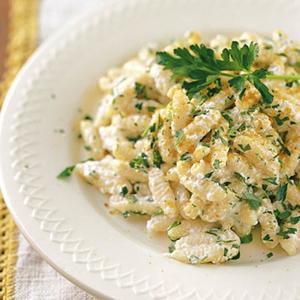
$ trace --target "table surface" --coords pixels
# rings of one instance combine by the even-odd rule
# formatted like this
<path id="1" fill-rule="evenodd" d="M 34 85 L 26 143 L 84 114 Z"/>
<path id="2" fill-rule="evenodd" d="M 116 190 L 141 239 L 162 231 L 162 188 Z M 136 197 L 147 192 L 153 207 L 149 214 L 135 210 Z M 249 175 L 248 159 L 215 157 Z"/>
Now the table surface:
<path id="1" fill-rule="evenodd" d="M 0 3 L 0 80 L 1 80 L 4 69 L 4 65 L 5 49 L 7 39 L 8 21 L 8 0 L 1 0 Z"/>

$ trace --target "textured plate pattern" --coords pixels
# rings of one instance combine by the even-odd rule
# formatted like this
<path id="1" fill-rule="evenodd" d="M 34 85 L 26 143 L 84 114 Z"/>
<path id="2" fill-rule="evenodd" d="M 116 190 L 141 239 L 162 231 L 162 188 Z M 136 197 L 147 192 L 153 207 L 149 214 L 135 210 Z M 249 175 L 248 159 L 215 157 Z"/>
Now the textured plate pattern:
<path id="1" fill-rule="evenodd" d="M 72 162 L 73 150 L 76 146 L 71 129 L 84 90 L 95 81 L 109 66 L 118 64 L 148 41 L 167 39 L 182 33 L 189 28 L 205 28 L 205 32 L 252 30 L 259 30 L 263 25 L 266 32 L 278 27 L 283 27 L 294 37 L 300 39 L 297 30 L 293 26 L 299 18 L 300 7 L 298 1 L 258 1 L 255 8 L 251 0 L 242 1 L 232 0 L 226 2 L 226 9 L 220 0 L 205 1 L 189 0 L 133 0 L 109 2 L 97 12 L 81 18 L 64 30 L 39 50 L 23 70 L 8 95 L 1 124 L 1 184 L 10 208 L 23 231 L 45 257 L 70 279 L 97 295 L 105 294 L 113 298 L 146 299 L 201 299 L 213 300 L 296 299 L 300 293 L 297 277 L 300 267 L 297 257 L 278 260 L 271 263 L 258 265 L 252 264 L 197 268 L 179 264 L 162 257 L 158 251 L 139 245 L 133 237 L 128 238 L 107 222 L 108 218 L 103 213 L 99 216 L 96 209 L 88 202 L 82 187 L 76 180 L 66 183 L 57 182 L 55 176 L 62 167 Z M 65 136 L 59 136 L 52 131 L 62 127 L 66 130 Z M 267 17 L 262 12 L 269 9 Z M 248 11 L 244 16 L 240 11 Z M 284 276 L 277 274 L 278 269 Z"/>

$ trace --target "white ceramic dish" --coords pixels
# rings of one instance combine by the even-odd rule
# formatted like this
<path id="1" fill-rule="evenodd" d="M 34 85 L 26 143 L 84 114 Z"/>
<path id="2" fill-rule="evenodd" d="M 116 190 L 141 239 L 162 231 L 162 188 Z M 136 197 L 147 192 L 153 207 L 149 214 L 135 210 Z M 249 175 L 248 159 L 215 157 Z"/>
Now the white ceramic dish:
<path id="1" fill-rule="evenodd" d="M 286 1 L 214 0 L 132 0 L 128 1 L 104 1 L 100 10 L 79 18 L 38 49 L 20 73 L 10 90 L 1 115 L 1 188 L 8 206 L 21 230 L 43 257 L 61 273 L 76 284 L 97 296 L 105 296 L 116 299 L 206 299 L 210 300 L 257 299 L 298 299 L 300 292 L 300 256 L 287 257 L 278 252 L 273 260 L 260 259 L 267 253 L 261 249 L 253 251 L 255 245 L 247 247 L 240 261 L 220 266 L 205 265 L 198 267 L 182 264 L 161 255 L 165 248 L 164 240 L 148 238 L 139 222 L 128 222 L 119 217 L 111 217 L 103 205 L 103 198 L 92 188 L 82 183 L 75 177 L 67 181 L 57 181 L 56 176 L 62 168 L 79 160 L 78 146 L 74 126 L 85 93 L 107 69 L 126 60 L 141 47 L 151 41 L 167 41 L 191 28 L 205 33 L 254 31 L 268 33 L 277 28 L 282 28 L 293 38 L 300 40 L 300 34 L 297 23 L 300 18 L 300 2 L 295 0 Z"/>

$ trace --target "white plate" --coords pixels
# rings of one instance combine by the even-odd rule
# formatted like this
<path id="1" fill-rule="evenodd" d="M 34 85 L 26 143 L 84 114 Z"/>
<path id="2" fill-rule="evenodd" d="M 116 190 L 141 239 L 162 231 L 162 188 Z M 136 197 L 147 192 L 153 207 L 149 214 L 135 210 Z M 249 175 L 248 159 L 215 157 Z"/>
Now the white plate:
<path id="1" fill-rule="evenodd" d="M 141 47 L 151 41 L 165 41 L 182 34 L 188 29 L 196 29 L 205 33 L 255 31 L 269 34 L 273 29 L 282 28 L 293 38 L 300 40 L 298 24 L 300 17 L 300 1 L 264 1 L 219 0 L 133 0 L 116 2 L 103 2 L 101 10 L 84 16 L 63 30 L 38 50 L 22 70 L 11 88 L 4 105 L 1 122 L 1 187 L 8 206 L 21 230 L 48 262 L 69 279 L 93 294 L 120 299 L 207 299 L 211 300 L 230 299 L 299 299 L 300 256 L 286 257 L 278 253 L 274 259 L 260 261 L 259 250 L 252 253 L 248 246 L 239 262 L 218 266 L 205 265 L 198 267 L 183 264 L 162 256 L 165 249 L 164 241 L 146 236 L 144 228 L 139 222 L 124 220 L 120 217 L 111 217 L 103 205 L 103 198 L 98 193 L 75 177 L 65 182 L 55 179 L 60 170 L 78 160 L 79 154 L 74 124 L 85 93 L 107 69 L 125 61 Z M 58 129 L 65 129 L 65 134 L 58 133 Z"/>

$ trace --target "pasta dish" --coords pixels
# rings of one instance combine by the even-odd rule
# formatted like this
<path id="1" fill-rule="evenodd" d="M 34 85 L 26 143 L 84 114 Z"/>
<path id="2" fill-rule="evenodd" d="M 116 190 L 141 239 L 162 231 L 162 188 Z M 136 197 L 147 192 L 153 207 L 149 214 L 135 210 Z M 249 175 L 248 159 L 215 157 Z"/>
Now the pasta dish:
<path id="1" fill-rule="evenodd" d="M 300 65 L 300 46 L 290 40 L 279 30 L 270 37 L 247 33 L 233 39 L 223 35 L 218 35 L 209 41 L 204 41 L 199 33 L 191 32 L 162 49 L 151 46 L 142 49 L 137 56 L 120 67 L 111 69 L 98 81 L 102 95 L 95 117 L 86 116 L 80 123 L 81 133 L 88 159 L 64 170 L 58 177 L 68 177 L 73 170 L 109 197 L 108 204 L 111 212 L 121 214 L 126 218 L 134 216 L 144 216 L 147 230 L 150 234 L 165 233 L 170 240 L 168 256 L 183 262 L 193 264 L 220 263 L 239 258 L 241 244 L 252 242 L 252 230 L 259 226 L 263 245 L 270 250 L 280 245 L 288 255 L 295 255 L 300 247 Z M 268 257 L 274 255 L 269 251 Z"/>

